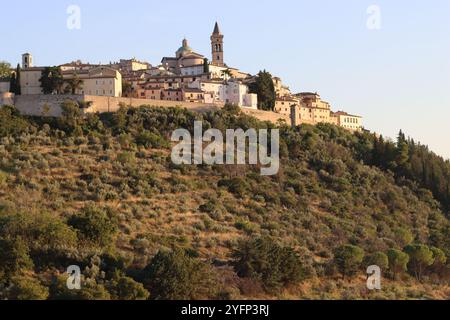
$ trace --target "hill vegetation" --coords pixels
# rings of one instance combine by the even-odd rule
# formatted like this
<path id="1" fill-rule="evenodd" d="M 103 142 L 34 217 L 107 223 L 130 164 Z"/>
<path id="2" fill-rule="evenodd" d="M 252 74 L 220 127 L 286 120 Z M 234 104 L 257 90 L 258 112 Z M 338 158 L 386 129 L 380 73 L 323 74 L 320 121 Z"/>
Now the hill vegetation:
<path id="1" fill-rule="evenodd" d="M 228 106 L 222 111 L 199 114 L 176 108 L 122 108 L 118 113 L 82 116 L 78 103 L 64 103 L 64 115 L 61 119 L 23 117 L 12 107 L 0 108 L 0 298 L 17 299 L 200 299 L 277 298 L 300 299 L 450 299 L 450 267 L 447 259 L 450 255 L 449 191 L 450 164 L 401 133 L 396 143 L 369 133 L 352 133 L 331 125 L 290 127 L 280 124 L 282 165 L 277 176 L 261 176 L 257 166 L 175 166 L 170 159 L 171 145 L 169 138 L 174 129 L 183 128 L 193 131 L 194 120 L 202 120 L 205 128 L 271 128 L 275 126 L 240 113 L 238 108 Z M 375 263 L 383 270 L 382 291 L 369 291 L 366 287 L 366 268 Z M 71 265 L 80 265 L 83 274 L 81 290 L 68 290 L 66 268 Z"/>

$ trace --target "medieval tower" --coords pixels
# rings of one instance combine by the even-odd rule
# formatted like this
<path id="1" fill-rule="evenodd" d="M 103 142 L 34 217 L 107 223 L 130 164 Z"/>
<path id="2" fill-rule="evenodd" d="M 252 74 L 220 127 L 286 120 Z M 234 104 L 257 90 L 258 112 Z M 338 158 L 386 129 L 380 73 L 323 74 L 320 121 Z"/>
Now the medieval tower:
<path id="1" fill-rule="evenodd" d="M 33 57 L 30 53 L 26 53 L 22 55 L 22 67 L 23 69 L 27 69 L 33 67 Z"/>
<path id="2" fill-rule="evenodd" d="M 225 67 L 224 58 L 223 42 L 224 36 L 221 34 L 219 26 L 217 22 L 216 21 L 215 27 L 213 33 L 211 37 L 212 55 L 212 65 L 218 66 L 221 67 Z"/>

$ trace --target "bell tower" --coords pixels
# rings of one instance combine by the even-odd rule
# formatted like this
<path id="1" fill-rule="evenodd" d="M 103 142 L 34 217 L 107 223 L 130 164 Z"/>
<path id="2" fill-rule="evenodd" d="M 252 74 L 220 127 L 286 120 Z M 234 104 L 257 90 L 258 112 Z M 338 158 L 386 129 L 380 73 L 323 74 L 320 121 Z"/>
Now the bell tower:
<path id="1" fill-rule="evenodd" d="M 212 65 L 218 66 L 221 67 L 225 67 L 224 58 L 223 42 L 224 36 L 221 34 L 219 26 L 217 22 L 216 21 L 215 27 L 213 33 L 211 37 L 212 55 Z"/>
<path id="2" fill-rule="evenodd" d="M 30 53 L 26 53 L 22 55 L 22 68 L 25 69 L 33 67 L 33 57 Z"/>

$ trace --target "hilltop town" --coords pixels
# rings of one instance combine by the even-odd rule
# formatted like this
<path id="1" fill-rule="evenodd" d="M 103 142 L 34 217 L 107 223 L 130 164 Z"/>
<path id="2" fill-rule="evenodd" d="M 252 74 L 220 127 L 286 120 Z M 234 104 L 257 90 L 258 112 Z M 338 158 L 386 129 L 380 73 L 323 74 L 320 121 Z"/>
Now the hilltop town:
<path id="1" fill-rule="evenodd" d="M 34 65 L 34 58 L 31 53 L 22 54 L 22 65 L 11 71 L 11 76 L 0 81 L 0 104 L 14 104 L 23 114 L 43 116 L 58 116 L 60 112 L 60 103 L 66 99 L 89 102 L 85 106 L 85 112 L 115 112 L 123 104 L 134 106 L 146 105 L 157 106 L 178 106 L 190 109 L 205 110 L 212 108 L 219 108 L 226 104 L 238 105 L 244 111 L 262 120 L 277 121 L 282 120 L 292 125 L 330 123 L 354 131 L 363 130 L 362 117 L 341 111 L 333 112 L 330 104 L 322 99 L 318 93 L 308 92 L 292 93 L 279 77 L 273 77 L 265 71 L 255 76 L 228 65 L 225 60 L 224 37 L 217 22 L 211 36 L 211 60 L 190 47 L 187 39 L 183 39 L 181 46 L 172 57 L 163 57 L 159 65 L 154 66 L 147 62 L 143 62 L 136 59 L 125 59 L 107 64 L 89 64 L 78 60 L 55 67 Z M 274 98 L 262 108 L 262 97 L 257 88 L 258 77 L 269 76 L 273 83 L 268 86 Z"/>

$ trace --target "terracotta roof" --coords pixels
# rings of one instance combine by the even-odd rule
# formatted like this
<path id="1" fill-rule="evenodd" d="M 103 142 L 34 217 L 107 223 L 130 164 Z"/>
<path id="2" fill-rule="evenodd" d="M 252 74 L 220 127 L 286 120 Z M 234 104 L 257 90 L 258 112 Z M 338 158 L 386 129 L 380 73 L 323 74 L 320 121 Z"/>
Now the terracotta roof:
<path id="1" fill-rule="evenodd" d="M 363 118 L 360 116 L 349 114 L 347 112 L 341 111 L 339 111 L 331 114 L 341 116 L 347 116 L 352 117 Z"/>

